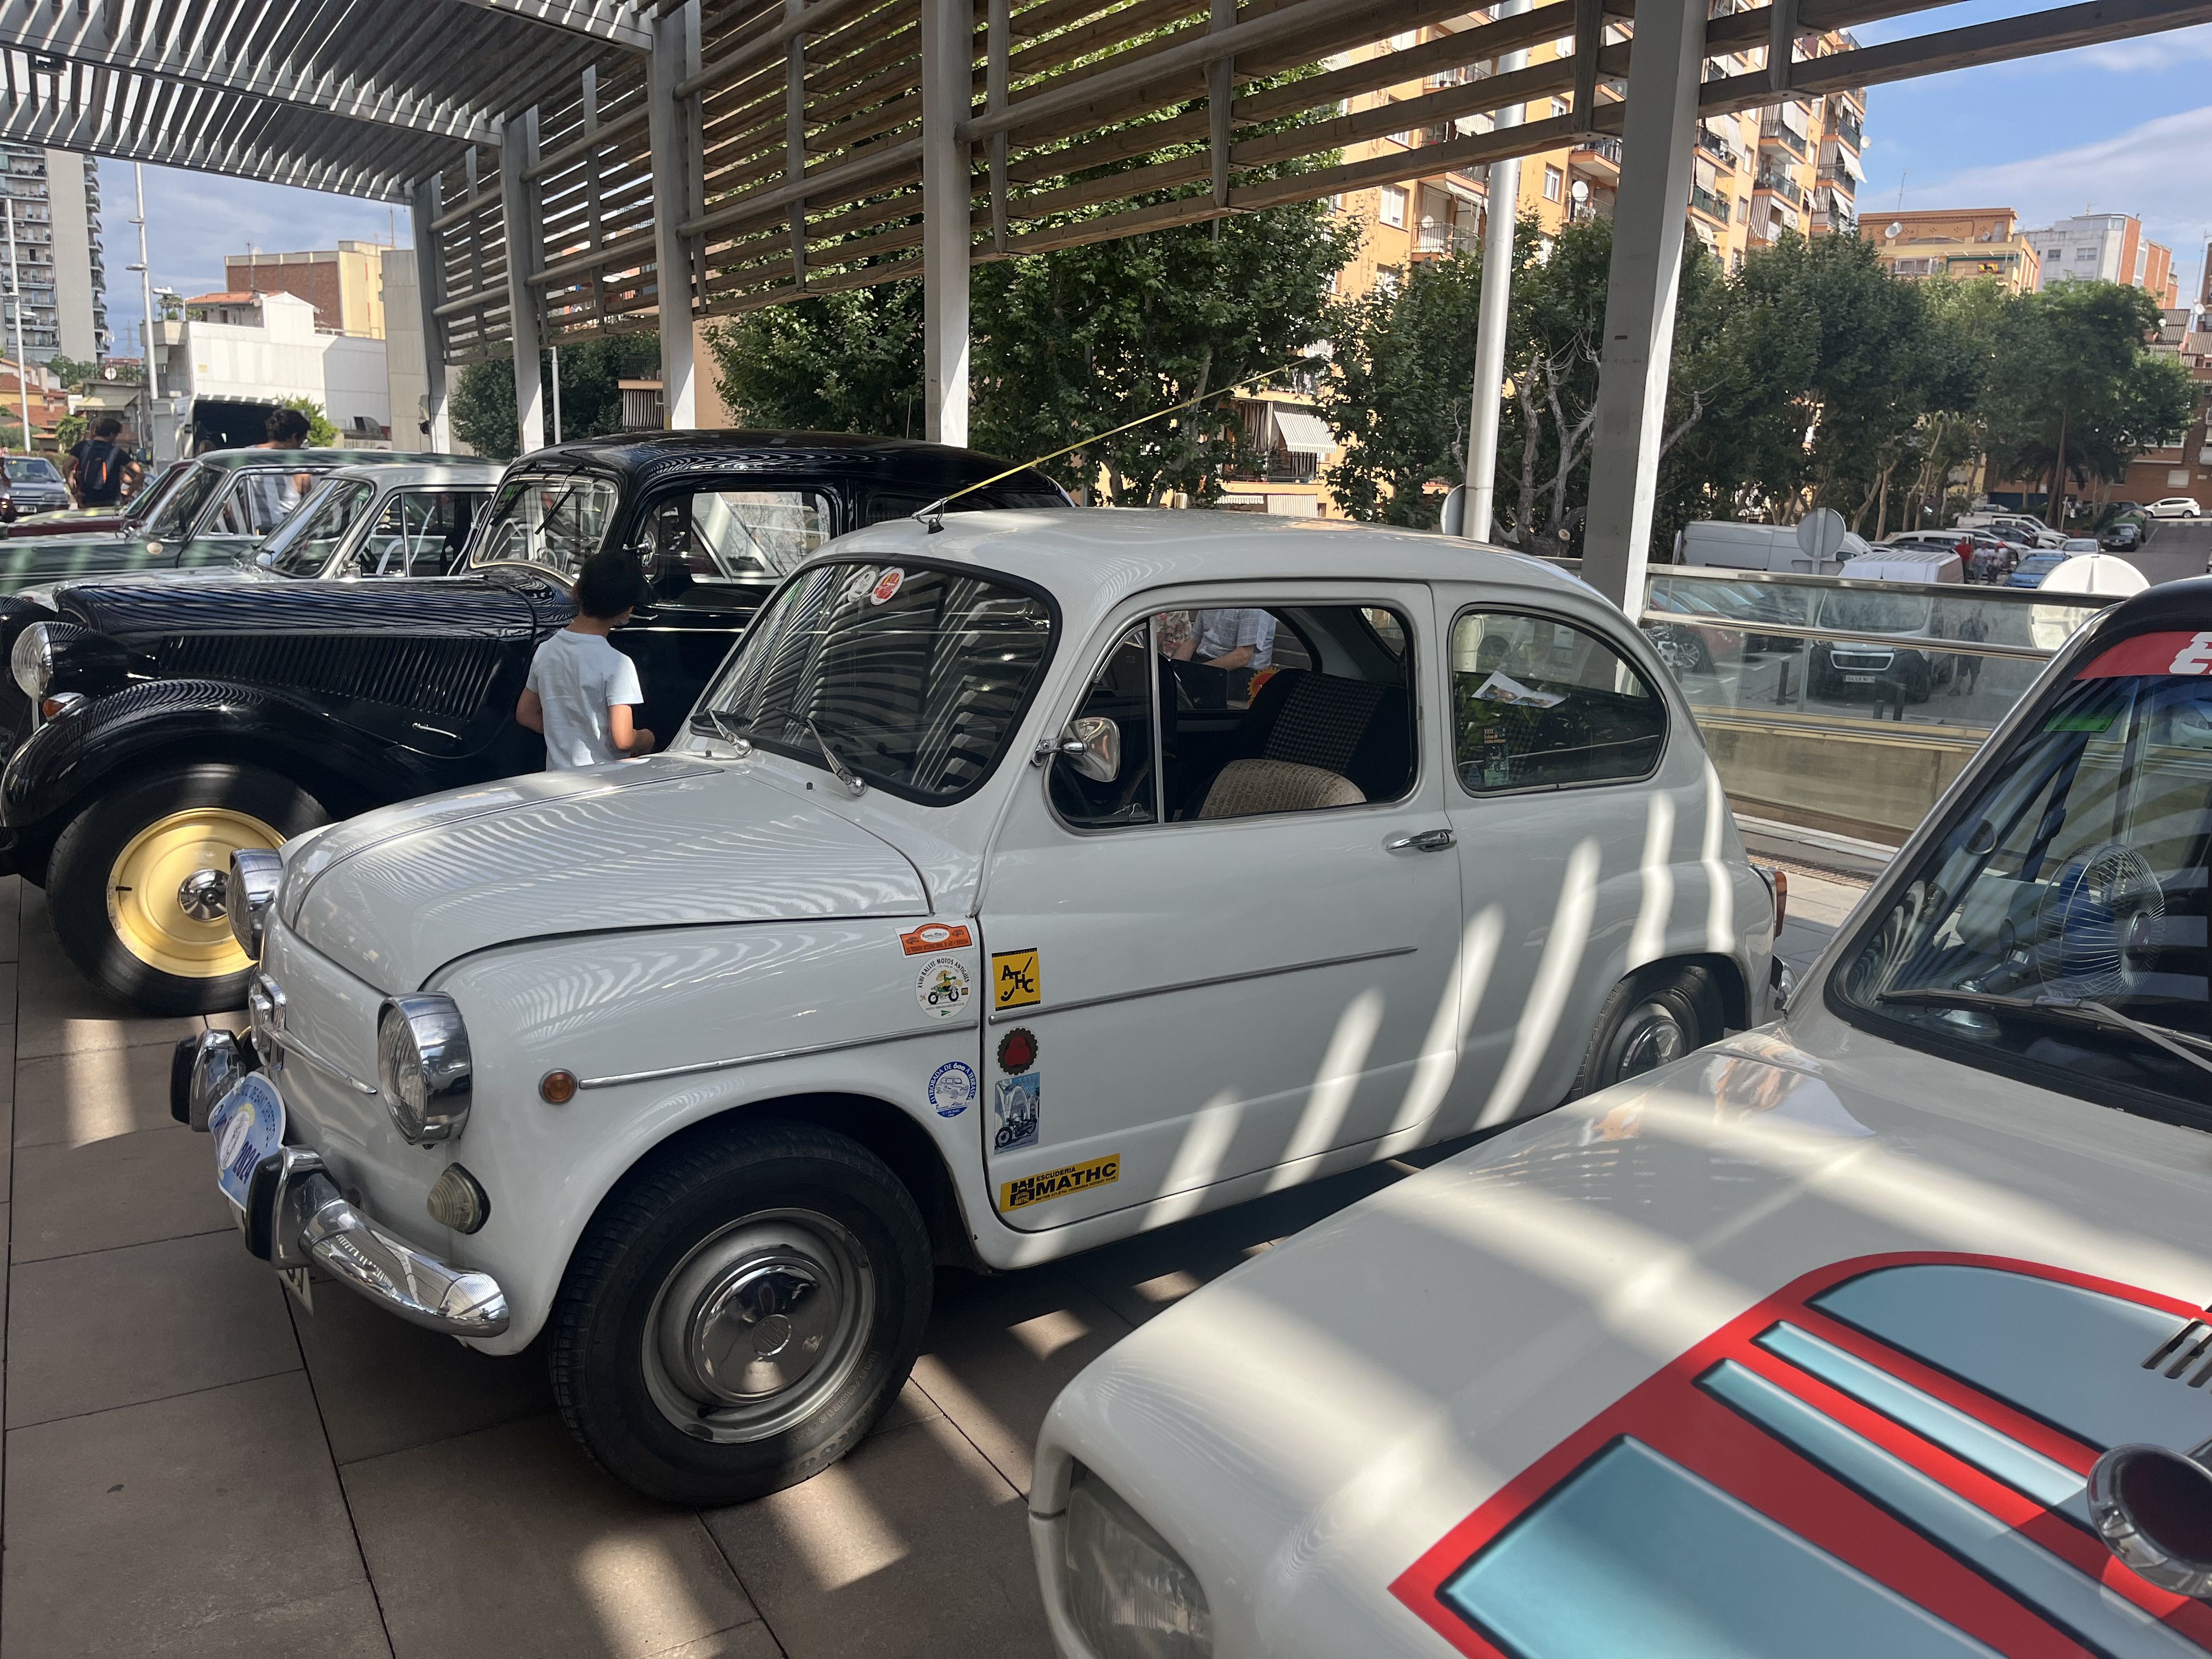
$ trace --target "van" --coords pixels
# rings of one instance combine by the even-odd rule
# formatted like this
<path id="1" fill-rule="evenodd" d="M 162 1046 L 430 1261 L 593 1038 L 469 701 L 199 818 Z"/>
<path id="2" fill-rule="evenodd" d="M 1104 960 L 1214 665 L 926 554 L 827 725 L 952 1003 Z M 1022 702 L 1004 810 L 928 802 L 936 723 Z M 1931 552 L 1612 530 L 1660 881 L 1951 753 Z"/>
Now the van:
<path id="1" fill-rule="evenodd" d="M 1847 532 L 1838 558 L 1817 561 L 1808 556 L 1798 544 L 1796 527 L 1724 521 L 1697 521 L 1686 526 L 1677 535 L 1674 549 L 1675 562 L 1686 565 L 1780 573 L 1834 574 L 1843 572 L 1846 562 L 1868 551 L 1868 543 Z"/>
<path id="2" fill-rule="evenodd" d="M 1875 549 L 1850 562 L 1851 586 L 1821 592 L 1813 622 L 1818 628 L 1856 636 L 1847 641 L 1818 641 L 1808 654 L 1807 690 L 1813 697 L 1850 702 L 1863 697 L 1875 704 L 1925 702 L 1937 685 L 1952 682 L 1960 659 L 1953 653 L 1934 653 L 1908 642 L 1965 636 L 1953 630 L 1963 623 L 1971 635 L 1978 618 L 1947 616 L 1945 600 L 1904 587 L 1963 583 L 1963 568 L 1956 553 L 1944 549 L 1893 548 Z M 1883 592 L 1878 583 L 1899 583 L 1896 591 Z"/>

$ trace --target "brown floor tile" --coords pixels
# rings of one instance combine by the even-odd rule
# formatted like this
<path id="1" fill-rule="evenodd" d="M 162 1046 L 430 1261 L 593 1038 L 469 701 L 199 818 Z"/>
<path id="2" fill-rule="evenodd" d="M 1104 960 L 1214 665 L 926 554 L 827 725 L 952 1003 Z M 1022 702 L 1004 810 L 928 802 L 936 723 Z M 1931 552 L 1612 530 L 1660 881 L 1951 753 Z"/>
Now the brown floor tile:
<path id="1" fill-rule="evenodd" d="M 936 1306 L 913 1376 L 932 1400 L 1021 1492 L 1028 1491 L 1036 1433 L 1053 1400 L 1075 1374 L 1133 1327 L 1056 1267 L 988 1278 L 951 1270 L 938 1274 Z"/>
<path id="2" fill-rule="evenodd" d="M 234 1212 L 216 1187 L 213 1154 L 209 1138 L 173 1123 L 169 1127 L 118 1136 L 80 1146 L 28 1146 L 16 1152 L 15 1260 L 19 1262 L 217 1231 L 234 1231 Z"/>
<path id="3" fill-rule="evenodd" d="M 389 1653 L 304 1376 L 296 1373 L 10 1431 L 6 1440 L 7 1596 L 0 1617 L 0 1648 L 27 1659 L 99 1655 L 186 1659 L 314 1654 L 317 1659 L 364 1659 Z"/>
<path id="4" fill-rule="evenodd" d="M 346 1466 L 340 1473 L 398 1659 L 497 1659 L 497 1656 L 653 1656 L 733 1629 L 754 1619 L 752 1605 L 696 1515 L 668 1509 L 629 1492 L 589 1462 L 556 1417 L 543 1417 Z M 466 1547 L 425 1548 L 428 1539 Z"/>
<path id="5" fill-rule="evenodd" d="M 653 1656 L 653 1659 L 784 1659 L 784 1651 L 763 1623 L 757 1620 Z"/>
<path id="6" fill-rule="evenodd" d="M 1053 1651 L 1035 1581 L 1023 1500 L 949 1423 L 939 1419 L 871 1438 L 844 1461 L 805 1482 L 749 1504 L 709 1513 L 705 1518 L 790 1659 L 989 1659 L 1000 1654 L 1039 1659 Z"/>
<path id="7" fill-rule="evenodd" d="M 15 1069 L 16 1089 L 13 1143 L 17 1146 L 82 1146 L 136 1132 L 177 1127 L 168 1105 L 168 1083 L 173 1045 L 160 1043 L 124 1048 L 85 1049 L 25 1059 Z"/>
<path id="8" fill-rule="evenodd" d="M 311 1315 L 293 1304 L 292 1317 L 327 1427 L 333 1455 L 343 1465 L 551 1412 L 555 1407 L 541 1352 L 535 1350 L 511 1358 L 492 1358 L 467 1348 L 452 1338 L 405 1323 L 336 1281 L 319 1279 L 313 1285 L 314 1310 Z"/>
<path id="9" fill-rule="evenodd" d="M 143 1016 L 88 982 L 62 951 L 49 920 L 42 891 L 24 888 L 21 939 L 21 978 L 17 1032 L 18 1056 L 33 1057 L 89 1048 L 132 1046 L 178 1039 L 204 1028 L 195 1017 L 166 1018 Z"/>
<path id="10" fill-rule="evenodd" d="M 11 875 L 0 878 L 0 963 L 12 963 L 17 959 L 20 927 L 21 894 L 24 884 L 19 877 Z"/>
<path id="11" fill-rule="evenodd" d="M 300 1368 L 300 1353 L 283 1304 L 287 1294 L 265 1265 L 246 1254 L 234 1230 L 23 1264 L 15 1269 L 8 1345 L 6 1423 L 9 1428 L 160 1399 Z"/>

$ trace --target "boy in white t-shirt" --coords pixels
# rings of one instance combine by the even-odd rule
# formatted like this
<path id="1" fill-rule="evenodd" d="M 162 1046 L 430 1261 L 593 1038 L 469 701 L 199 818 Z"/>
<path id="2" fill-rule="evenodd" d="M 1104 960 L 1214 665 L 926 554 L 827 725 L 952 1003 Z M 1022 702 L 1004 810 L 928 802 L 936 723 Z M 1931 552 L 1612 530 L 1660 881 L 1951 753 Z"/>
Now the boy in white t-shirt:
<path id="1" fill-rule="evenodd" d="M 589 558 L 578 574 L 574 596 L 577 615 L 567 628 L 552 635 L 537 649 L 515 713 L 520 724 L 544 736 L 548 769 L 570 769 L 649 753 L 655 745 L 655 734 L 635 723 L 635 711 L 644 701 L 634 662 L 609 642 L 610 632 L 628 619 L 643 595 L 643 580 L 632 557 L 611 550 Z"/>

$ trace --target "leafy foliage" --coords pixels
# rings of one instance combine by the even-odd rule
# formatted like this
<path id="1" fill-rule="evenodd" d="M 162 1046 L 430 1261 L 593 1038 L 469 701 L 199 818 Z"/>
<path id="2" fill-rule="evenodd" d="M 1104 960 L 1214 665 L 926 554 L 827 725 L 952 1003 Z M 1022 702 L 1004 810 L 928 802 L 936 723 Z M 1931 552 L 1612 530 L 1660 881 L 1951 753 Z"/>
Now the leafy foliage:
<path id="1" fill-rule="evenodd" d="M 45 367 L 53 374 L 66 391 L 82 391 L 92 389 L 101 379 L 101 368 L 98 362 L 73 359 L 59 353 L 46 361 Z"/>
<path id="2" fill-rule="evenodd" d="M 336 447 L 338 437 L 337 428 L 328 419 L 322 404 L 303 396 L 281 399 L 278 406 L 296 411 L 307 416 L 309 427 L 307 443 L 312 447 Z"/>
<path id="3" fill-rule="evenodd" d="M 750 313 L 705 332 L 723 403 L 742 423 L 775 428 L 855 433 L 916 438 L 922 436 L 923 345 L 920 283 L 895 281 Z"/>
<path id="4" fill-rule="evenodd" d="M 640 331 L 592 337 L 559 348 L 562 437 L 568 440 L 602 435 L 622 428 L 621 379 L 652 378 L 659 373 L 659 340 L 656 333 Z M 514 459 L 520 447 L 512 362 L 503 356 L 470 364 L 456 379 L 450 395 L 449 413 L 455 433 L 481 456 L 502 460 Z M 552 362 L 549 352 L 540 362 L 541 385 L 544 387 L 550 433 Z"/>

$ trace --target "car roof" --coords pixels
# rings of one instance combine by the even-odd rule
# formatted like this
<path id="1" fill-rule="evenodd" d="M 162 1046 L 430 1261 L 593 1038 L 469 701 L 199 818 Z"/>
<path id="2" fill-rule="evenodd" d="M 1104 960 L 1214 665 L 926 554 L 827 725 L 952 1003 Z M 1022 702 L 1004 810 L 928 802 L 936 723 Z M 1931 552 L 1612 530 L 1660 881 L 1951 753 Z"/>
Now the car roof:
<path id="1" fill-rule="evenodd" d="M 323 468 L 374 466 L 390 465 L 468 465 L 472 458 L 443 453 L 332 448 L 306 448 L 277 452 L 256 446 L 244 448 L 212 451 L 190 459 L 221 470 L 288 465 Z"/>
<path id="2" fill-rule="evenodd" d="M 1335 520 L 1302 519 L 1204 509 L 1068 508 L 948 513 L 937 533 L 912 518 L 881 521 L 824 545 L 823 556 L 890 558 L 975 565 L 1033 582 L 1072 607 L 1108 609 L 1130 593 L 1182 583 L 1255 580 L 1414 581 L 1455 580 L 1494 582 L 1595 603 L 1620 613 L 1582 580 L 1532 556 L 1461 538 Z"/>
<path id="3" fill-rule="evenodd" d="M 1016 489 L 1056 489 L 1048 478 L 1035 471 L 1017 471 L 1020 464 L 969 450 L 917 441 L 834 433 L 739 428 L 618 434 L 568 442 L 532 452 L 514 464 L 515 471 L 561 471 L 588 467 L 642 481 L 662 474 L 720 468 L 767 473 L 827 471 L 922 490 L 946 493 L 1013 470 L 1004 485 Z"/>
<path id="4" fill-rule="evenodd" d="M 495 486 L 504 470 L 503 464 L 493 461 L 468 461 L 448 459 L 434 463 L 414 461 L 396 465 L 358 465 L 338 468 L 330 477 L 370 481 L 386 489 L 428 483 L 489 488 Z"/>

